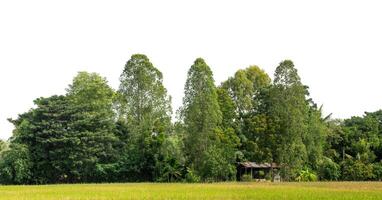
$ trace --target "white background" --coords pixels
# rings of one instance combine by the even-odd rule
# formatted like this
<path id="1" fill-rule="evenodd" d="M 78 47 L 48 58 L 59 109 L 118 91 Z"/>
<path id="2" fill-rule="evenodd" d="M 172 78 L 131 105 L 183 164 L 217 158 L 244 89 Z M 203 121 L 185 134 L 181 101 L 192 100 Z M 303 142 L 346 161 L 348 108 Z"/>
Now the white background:
<path id="1" fill-rule="evenodd" d="M 31 1 L 5 0 L 0 2 L 0 138 L 7 139 L 12 133 L 13 126 L 5 120 L 10 117 L 16 118 L 17 114 L 25 112 L 33 106 L 33 100 L 38 97 L 65 93 L 65 89 L 78 71 L 97 72 L 106 77 L 113 88 L 118 89 L 119 76 L 127 60 L 135 53 L 145 53 L 155 66 L 163 72 L 165 85 L 173 99 L 174 111 L 181 105 L 187 71 L 197 57 L 203 57 L 213 70 L 216 84 L 220 84 L 237 70 L 254 64 L 260 66 L 273 77 L 274 70 L 280 61 L 290 58 L 294 61 L 304 84 L 308 85 L 313 99 L 319 104 L 323 104 L 325 113 L 333 113 L 336 118 L 344 118 L 356 115 L 362 115 L 364 111 L 374 111 L 382 108 L 381 76 L 382 40 L 382 7 L 379 1 L 359 0 L 335 1 L 331 0 L 309 1 L 238 1 L 179 1 L 83 1 L 79 0 L 53 1 Z"/>

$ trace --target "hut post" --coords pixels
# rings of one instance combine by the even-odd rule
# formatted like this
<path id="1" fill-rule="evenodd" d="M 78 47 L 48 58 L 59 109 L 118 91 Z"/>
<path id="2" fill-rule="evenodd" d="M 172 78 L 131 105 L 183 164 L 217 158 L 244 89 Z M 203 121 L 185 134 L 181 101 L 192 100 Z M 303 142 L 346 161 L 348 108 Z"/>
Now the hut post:
<path id="1" fill-rule="evenodd" d="M 253 179 L 253 168 L 249 168 L 251 169 L 251 179 Z"/>
<path id="2" fill-rule="evenodd" d="M 271 177 L 271 182 L 275 181 L 274 180 L 273 166 L 273 163 L 271 163 L 271 171 L 270 169 Z"/>

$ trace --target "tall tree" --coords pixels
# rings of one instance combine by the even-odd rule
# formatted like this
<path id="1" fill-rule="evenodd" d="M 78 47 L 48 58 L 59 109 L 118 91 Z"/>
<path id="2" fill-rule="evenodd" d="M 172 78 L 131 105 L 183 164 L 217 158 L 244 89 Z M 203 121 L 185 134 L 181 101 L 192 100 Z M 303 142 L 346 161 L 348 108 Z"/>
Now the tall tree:
<path id="1" fill-rule="evenodd" d="M 107 171 L 112 170 L 109 168 L 115 168 L 114 164 L 117 160 L 116 151 L 115 147 L 119 141 L 115 134 L 115 128 L 116 114 L 113 109 L 113 103 L 115 92 L 108 84 L 107 80 L 96 73 L 79 72 L 67 90 L 67 97 L 74 110 L 70 127 L 79 143 L 73 148 L 78 150 L 73 155 L 79 156 L 75 159 L 81 160 L 83 169 L 82 178 L 86 181 L 108 181 L 112 180 Z"/>
<path id="2" fill-rule="evenodd" d="M 257 66 L 251 66 L 245 69 L 238 70 L 233 77 L 230 77 L 227 81 L 223 82 L 220 88 L 226 90 L 234 103 L 235 110 L 231 114 L 235 114 L 234 127 L 236 134 L 241 140 L 240 150 L 244 155 L 243 159 L 260 162 L 265 161 L 269 161 L 269 152 L 268 146 L 271 141 L 267 137 L 267 127 L 266 106 L 265 102 L 267 97 L 266 93 L 269 86 L 270 86 L 271 80 L 266 72 L 265 72 Z M 227 121 L 225 119 L 227 115 L 223 113 L 223 121 Z"/>
<path id="3" fill-rule="evenodd" d="M 62 182 L 65 177 L 71 180 L 67 182 L 73 182 L 79 178 L 78 166 L 72 166 L 76 162 L 71 162 L 69 155 L 72 153 L 72 149 L 78 140 L 73 139 L 69 127 L 73 112 L 68 100 L 65 96 L 53 96 L 48 98 L 39 98 L 34 101 L 36 107 L 28 112 L 21 115 L 17 119 L 12 121 L 15 126 L 14 134 L 11 141 L 11 145 L 19 146 L 24 145 L 30 153 L 30 159 L 32 164 L 31 171 L 31 182 L 40 184 Z M 73 168 L 73 172 L 69 170 Z"/>
<path id="4" fill-rule="evenodd" d="M 155 167 L 161 143 L 161 138 L 170 131 L 171 125 L 171 101 L 163 84 L 163 80 L 162 73 L 156 68 L 152 64 L 146 56 L 141 54 L 134 54 L 126 64 L 120 78 L 120 85 L 119 89 L 120 99 L 120 120 L 124 121 L 130 135 L 127 140 L 127 148 L 124 161 L 126 178 L 134 180 L 141 180 L 150 181 L 155 179 Z"/>
<path id="5" fill-rule="evenodd" d="M 276 68 L 275 75 L 274 84 L 271 91 L 270 97 L 271 104 L 270 111 L 272 127 L 274 127 L 274 134 L 278 145 L 273 159 L 284 166 L 283 170 L 283 174 L 286 179 L 291 179 L 295 177 L 298 171 L 302 169 L 307 159 L 307 153 L 305 145 L 303 141 L 307 134 L 307 119 L 308 107 L 305 96 L 306 92 L 305 88 L 301 81 L 293 62 L 289 60 L 285 60 Z"/>
<path id="6" fill-rule="evenodd" d="M 222 120 L 216 132 L 218 136 L 218 144 L 215 149 L 210 150 L 211 155 L 220 155 L 220 159 L 212 158 L 211 161 L 215 160 L 216 163 L 210 162 L 215 168 L 217 164 L 222 165 L 220 169 L 216 170 L 213 170 L 217 176 L 216 180 L 231 180 L 237 178 L 232 175 L 236 173 L 236 162 L 242 159 L 243 157 L 242 153 L 239 151 L 240 145 L 240 139 L 236 132 L 237 124 L 234 122 L 236 121 L 235 114 L 235 105 L 234 103 L 228 94 L 227 91 L 219 87 L 217 90 L 219 106 L 222 114 Z M 214 151 L 214 153 L 211 152 Z"/>
<path id="7" fill-rule="evenodd" d="M 222 114 L 219 107 L 218 96 L 214 82 L 212 72 L 209 67 L 202 58 L 198 58 L 191 67 L 188 72 L 188 76 L 185 86 L 185 95 L 183 101 L 183 105 L 180 111 L 181 120 L 184 124 L 186 133 L 185 138 L 185 151 L 190 167 L 196 171 L 198 175 L 205 179 L 221 179 L 231 172 L 230 164 L 224 155 L 221 147 L 219 143 L 217 131 L 222 121 Z M 227 167 L 223 169 L 217 168 L 216 164 Z"/>
<path id="8" fill-rule="evenodd" d="M 225 89 L 231 97 L 234 102 L 236 106 L 236 111 L 239 119 L 243 118 L 246 113 L 250 112 L 254 109 L 258 109 L 259 103 L 261 102 L 256 101 L 256 96 L 260 93 L 262 89 L 267 87 L 271 84 L 271 80 L 267 73 L 258 67 L 254 65 L 249 67 L 245 69 L 238 70 L 233 77 L 231 77 L 226 81 L 222 83 L 221 87 Z"/>
<path id="9" fill-rule="evenodd" d="M 100 77 L 96 74 L 89 74 L 82 71 L 73 81 L 69 87 L 67 96 L 54 96 L 47 98 L 40 98 L 35 100 L 36 108 L 32 109 L 28 112 L 21 115 L 15 120 L 11 120 L 16 127 L 11 144 L 18 144 L 25 145 L 30 154 L 32 182 L 37 183 L 44 183 L 106 181 L 106 177 L 97 176 L 99 165 L 112 163 L 114 157 L 113 144 L 117 138 L 113 135 L 114 125 L 114 120 L 111 101 L 113 94 L 112 89 L 107 85 L 106 80 Z"/>
<path id="10" fill-rule="evenodd" d="M 324 118 L 322 115 L 322 106 L 318 109 L 315 103 L 309 104 L 309 108 L 307 118 L 307 133 L 303 139 L 304 145 L 305 143 L 308 158 L 307 163 L 310 168 L 317 171 L 317 168 L 324 158 L 323 157 L 323 151 L 325 139 L 327 135 L 328 129 L 326 124 L 328 119 L 329 119 L 330 115 Z"/>
<path id="11" fill-rule="evenodd" d="M 187 133 L 185 142 L 187 155 L 189 157 L 189 161 L 196 167 L 200 166 L 202 162 L 200 157 L 208 148 L 211 143 L 211 138 L 215 137 L 215 130 L 221 121 L 221 113 L 218 102 L 218 98 L 213 78 L 212 72 L 209 67 L 202 58 L 198 58 L 191 67 L 188 72 L 187 80 L 185 86 L 185 95 L 183 99 L 183 106 L 181 109 L 181 117 L 186 129 Z"/>

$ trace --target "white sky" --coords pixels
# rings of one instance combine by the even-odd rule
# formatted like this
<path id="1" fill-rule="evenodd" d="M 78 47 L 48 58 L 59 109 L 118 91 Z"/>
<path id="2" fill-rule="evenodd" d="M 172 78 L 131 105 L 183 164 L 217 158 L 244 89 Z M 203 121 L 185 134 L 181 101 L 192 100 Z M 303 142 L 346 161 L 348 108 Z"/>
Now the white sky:
<path id="1" fill-rule="evenodd" d="M 362 115 L 364 111 L 374 111 L 382 108 L 381 75 L 382 59 L 382 5 L 378 0 L 340 1 L 326 0 L 314 1 L 264 1 L 193 1 L 184 2 L 179 0 L 169 1 L 77 1 L 31 1 L 5 0 L 0 3 L 0 138 L 8 139 L 13 128 L 5 119 L 26 111 L 33 106 L 33 100 L 38 97 L 65 93 L 65 89 L 78 71 L 97 72 L 106 77 L 113 88 L 118 88 L 119 76 L 127 60 L 135 53 L 145 53 L 155 66 L 161 70 L 164 76 L 164 83 L 173 99 L 174 111 L 181 105 L 187 71 L 197 57 L 203 57 L 212 69 L 217 84 L 234 74 L 236 70 L 255 64 L 261 67 L 273 77 L 274 70 L 280 61 L 292 58 L 304 83 L 310 86 L 311 95 L 317 103 L 323 104 L 325 113 L 333 113 L 334 117 L 343 118 L 355 115 Z"/>

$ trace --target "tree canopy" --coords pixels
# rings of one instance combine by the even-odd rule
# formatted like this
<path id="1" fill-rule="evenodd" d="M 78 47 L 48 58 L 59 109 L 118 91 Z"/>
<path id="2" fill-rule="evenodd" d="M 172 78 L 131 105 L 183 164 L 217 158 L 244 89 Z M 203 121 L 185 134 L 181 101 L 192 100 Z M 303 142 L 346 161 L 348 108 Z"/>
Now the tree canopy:
<path id="1" fill-rule="evenodd" d="M 183 104 L 178 111 L 178 120 L 172 118 L 171 99 L 163 83 L 163 74 L 151 62 L 145 54 L 133 54 L 122 70 L 119 87 L 116 91 L 110 87 L 106 79 L 96 73 L 80 72 L 76 75 L 64 94 L 34 99 L 34 107 L 9 121 L 15 126 L 12 137 L 7 141 L 0 141 L 0 184 L 44 184 L 69 183 L 146 181 L 171 182 L 182 181 L 186 182 L 248 180 L 248 175 L 242 175 L 237 170 L 238 164 L 247 161 L 259 163 L 274 163 L 280 167 L 282 180 L 292 181 L 339 180 L 359 181 L 382 180 L 382 110 L 374 112 L 367 112 L 362 116 L 355 116 L 348 119 L 331 119 L 331 115 L 323 116 L 322 105 L 318 106 L 310 96 L 308 86 L 303 84 L 297 69 L 291 60 L 283 60 L 277 67 L 272 80 L 266 72 L 256 65 L 239 70 L 219 85 L 215 84 L 212 71 L 203 58 L 197 58 L 189 69 L 184 89 Z"/>
<path id="2" fill-rule="evenodd" d="M 132 181 L 141 180 L 152 181 L 161 177 L 161 169 L 157 169 L 160 165 L 159 160 L 163 159 L 160 152 L 163 141 L 167 138 L 171 130 L 171 101 L 163 84 L 163 80 L 162 73 L 156 68 L 153 65 L 145 55 L 139 54 L 134 54 L 126 64 L 120 78 L 121 83 L 118 92 L 119 98 L 118 104 L 120 105 L 118 110 L 120 121 L 126 125 L 126 132 L 130 135 L 123 141 L 126 145 L 123 151 L 121 166 L 122 164 L 122 171 L 126 179 Z"/>

